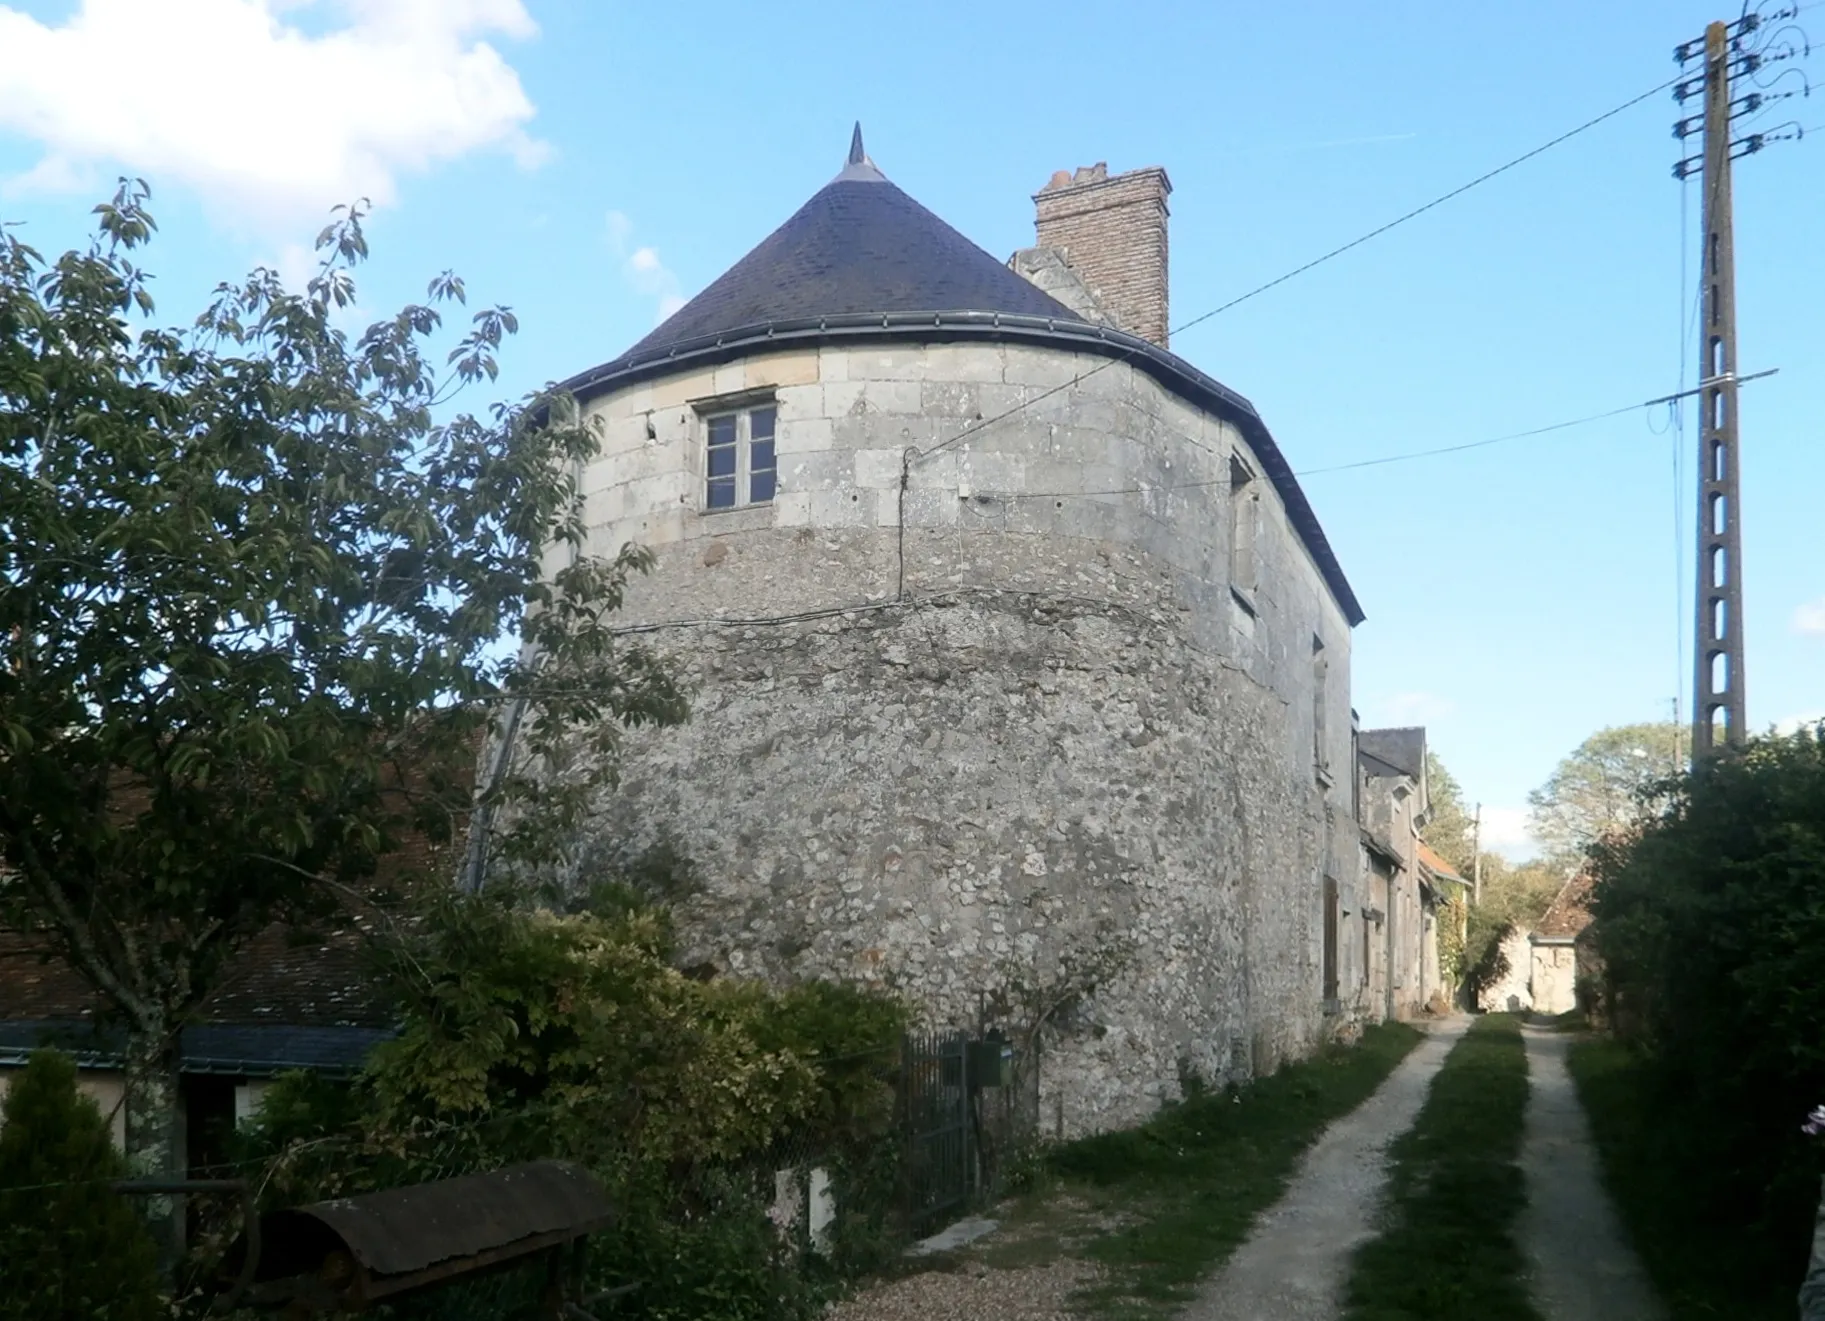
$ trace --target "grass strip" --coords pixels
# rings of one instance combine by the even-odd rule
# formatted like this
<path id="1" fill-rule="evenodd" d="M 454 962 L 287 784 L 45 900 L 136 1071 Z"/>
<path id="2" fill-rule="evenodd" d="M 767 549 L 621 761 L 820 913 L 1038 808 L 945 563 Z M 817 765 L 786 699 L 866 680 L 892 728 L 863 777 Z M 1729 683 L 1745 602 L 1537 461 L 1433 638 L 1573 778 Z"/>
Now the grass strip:
<path id="1" fill-rule="evenodd" d="M 1355 1047 L 1331 1047 L 1242 1088 L 1192 1095 L 1137 1129 L 1100 1135 L 1064 1145 L 1052 1153 L 1048 1164 L 1066 1191 L 1088 1201 L 1111 1228 L 1082 1245 L 1081 1255 L 1108 1268 L 1106 1282 L 1089 1290 L 1080 1302 L 1104 1316 L 1143 1318 L 1167 1316 L 1194 1296 L 1197 1284 L 1224 1261 L 1245 1238 L 1256 1216 L 1280 1198 L 1301 1155 L 1329 1124 L 1363 1103 L 1423 1036 L 1404 1024 L 1371 1027 Z"/>
<path id="2" fill-rule="evenodd" d="M 1526 1203 L 1524 1177 L 1516 1162 L 1522 1145 L 1528 1090 L 1526 1055 L 1517 1020 L 1506 1014 L 1479 1018 L 1445 1059 L 1413 1128 L 1392 1145 L 1385 1228 L 1354 1255 L 1346 1296 L 1346 1321 L 1542 1321 L 1527 1293 L 1525 1259 L 1515 1239 L 1515 1223 Z"/>
<path id="3" fill-rule="evenodd" d="M 1611 1038 L 1593 1037 L 1574 1043 L 1567 1060 L 1597 1146 L 1604 1182 L 1642 1262 L 1666 1304 L 1672 1321 L 1792 1321 L 1800 1277 L 1765 1228 L 1719 1212 L 1706 1190 L 1712 1185 L 1699 1155 L 1711 1144 L 1692 1139 L 1688 1128 L 1693 1122 L 1657 1082 L 1651 1061 Z"/>

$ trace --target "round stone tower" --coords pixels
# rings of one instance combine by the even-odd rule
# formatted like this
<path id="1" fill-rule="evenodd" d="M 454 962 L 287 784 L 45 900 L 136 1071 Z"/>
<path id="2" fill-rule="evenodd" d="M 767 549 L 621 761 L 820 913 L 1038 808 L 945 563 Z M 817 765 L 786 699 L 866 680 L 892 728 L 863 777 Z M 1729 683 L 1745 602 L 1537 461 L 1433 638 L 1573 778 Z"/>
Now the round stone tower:
<path id="1" fill-rule="evenodd" d="M 1250 404 L 1155 343 L 1076 313 L 973 244 L 886 179 L 862 151 L 859 129 L 845 168 L 774 233 L 642 342 L 568 383 L 603 436 L 583 483 L 593 551 L 646 544 L 659 566 L 631 589 L 625 621 L 682 663 L 697 691 L 689 726 L 629 738 L 622 782 L 598 822 L 602 855 L 636 853 L 662 840 L 689 856 L 702 887 L 677 907 L 686 957 L 738 975 L 857 979 L 897 989 L 932 1023 L 972 1028 L 985 1019 L 1044 1039 L 1044 1119 L 1074 1133 L 1133 1121 L 1176 1092 L 1188 1073 L 1219 1083 L 1304 1051 L 1320 1037 L 1338 982 L 1335 895 L 1356 873 L 1349 681 L 1350 632 L 1361 611 L 1284 459 Z"/>

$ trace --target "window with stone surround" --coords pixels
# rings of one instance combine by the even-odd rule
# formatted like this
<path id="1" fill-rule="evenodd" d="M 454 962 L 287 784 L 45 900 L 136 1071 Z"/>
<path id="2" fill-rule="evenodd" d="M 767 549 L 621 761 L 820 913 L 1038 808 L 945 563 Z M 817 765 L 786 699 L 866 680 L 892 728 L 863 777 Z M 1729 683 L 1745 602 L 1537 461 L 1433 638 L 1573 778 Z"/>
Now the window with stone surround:
<path id="1" fill-rule="evenodd" d="M 705 512 L 771 503 L 777 487 L 775 440 L 778 408 L 771 397 L 740 407 L 711 404 L 699 405 L 705 440 Z"/>

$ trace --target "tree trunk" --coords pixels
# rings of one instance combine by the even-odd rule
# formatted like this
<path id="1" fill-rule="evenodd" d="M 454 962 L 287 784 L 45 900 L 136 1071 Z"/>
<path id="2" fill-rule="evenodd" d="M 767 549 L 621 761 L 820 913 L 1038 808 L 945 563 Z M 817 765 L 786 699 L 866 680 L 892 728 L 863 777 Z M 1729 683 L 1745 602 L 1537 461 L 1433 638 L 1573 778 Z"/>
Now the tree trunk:
<path id="1" fill-rule="evenodd" d="M 127 1161 L 132 1178 L 181 1177 L 186 1173 L 181 1123 L 177 1037 L 161 1019 L 150 1031 L 140 1023 L 129 1033 L 126 1056 L 125 1136 Z M 183 1249 L 183 1216 L 181 1199 L 169 1196 L 142 1198 L 141 1205 L 158 1247 L 160 1262 L 168 1271 L 174 1267 Z"/>

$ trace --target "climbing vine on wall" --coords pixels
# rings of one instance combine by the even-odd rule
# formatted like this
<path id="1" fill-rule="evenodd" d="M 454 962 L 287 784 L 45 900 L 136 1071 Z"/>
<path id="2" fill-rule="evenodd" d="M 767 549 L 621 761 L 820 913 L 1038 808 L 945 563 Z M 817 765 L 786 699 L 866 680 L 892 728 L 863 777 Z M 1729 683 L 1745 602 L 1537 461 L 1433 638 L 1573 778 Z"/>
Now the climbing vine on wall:
<path id="1" fill-rule="evenodd" d="M 1440 972 L 1443 979 L 1454 990 L 1461 984 L 1464 973 L 1468 908 L 1466 896 L 1460 891 L 1447 899 L 1440 907 L 1436 928 Z"/>

